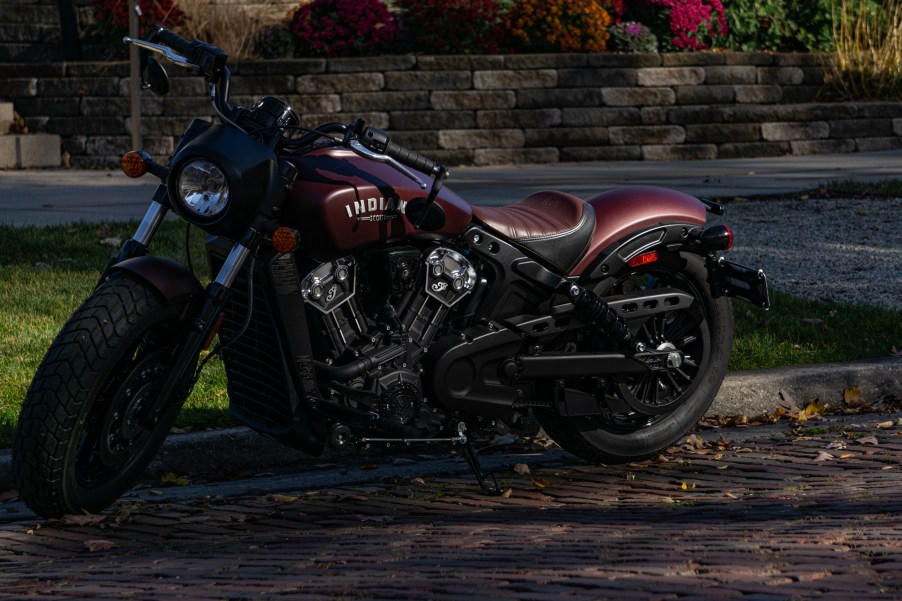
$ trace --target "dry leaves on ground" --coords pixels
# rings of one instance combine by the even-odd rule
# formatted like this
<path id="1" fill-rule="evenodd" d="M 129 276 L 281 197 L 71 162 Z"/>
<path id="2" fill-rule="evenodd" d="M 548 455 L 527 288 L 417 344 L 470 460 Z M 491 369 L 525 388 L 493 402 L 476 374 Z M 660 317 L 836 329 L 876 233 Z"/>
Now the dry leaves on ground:
<path id="1" fill-rule="evenodd" d="M 512 470 L 516 473 L 521 475 L 525 475 L 530 474 L 530 469 L 528 465 L 523 463 L 518 463 L 513 466 Z"/>
<path id="2" fill-rule="evenodd" d="M 85 540 L 84 542 L 84 546 L 87 551 L 90 552 L 102 551 L 112 549 L 118 547 L 118 545 L 110 541 L 101 539 Z"/>

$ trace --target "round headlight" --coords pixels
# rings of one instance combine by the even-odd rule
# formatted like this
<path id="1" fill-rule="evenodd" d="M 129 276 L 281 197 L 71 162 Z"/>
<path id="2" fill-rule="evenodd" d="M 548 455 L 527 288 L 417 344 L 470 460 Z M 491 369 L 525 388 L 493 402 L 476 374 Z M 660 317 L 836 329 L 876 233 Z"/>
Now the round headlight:
<path id="1" fill-rule="evenodd" d="M 182 168 L 178 178 L 178 195 L 185 207 L 199 217 L 212 217 L 217 215 L 225 209 L 230 199 L 228 181 L 222 170 L 210 161 L 201 159 L 191 161 Z"/>

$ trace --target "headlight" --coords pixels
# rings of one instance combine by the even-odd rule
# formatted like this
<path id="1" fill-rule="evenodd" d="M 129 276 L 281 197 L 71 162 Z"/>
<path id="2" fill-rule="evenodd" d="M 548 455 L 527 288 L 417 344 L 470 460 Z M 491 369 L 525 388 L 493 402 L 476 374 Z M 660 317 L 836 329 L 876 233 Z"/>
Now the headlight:
<path id="1" fill-rule="evenodd" d="M 177 181 L 178 194 L 184 206 L 193 213 L 201 217 L 213 217 L 221 213 L 227 206 L 230 198 L 228 181 L 222 170 L 212 162 L 200 158 L 189 162 L 182 168 Z"/>

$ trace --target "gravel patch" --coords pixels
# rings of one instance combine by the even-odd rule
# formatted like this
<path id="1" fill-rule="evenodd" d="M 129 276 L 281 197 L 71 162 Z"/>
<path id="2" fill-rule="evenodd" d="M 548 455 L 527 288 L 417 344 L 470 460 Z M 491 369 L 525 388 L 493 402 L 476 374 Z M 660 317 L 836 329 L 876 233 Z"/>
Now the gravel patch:
<path id="1" fill-rule="evenodd" d="M 726 207 L 726 214 L 716 220 L 728 223 L 735 233 L 734 247 L 727 253 L 727 258 L 740 264 L 765 270 L 771 288 L 806 298 L 879 306 L 902 311 L 902 198 L 890 199 L 850 199 L 754 200 L 731 202 Z"/>

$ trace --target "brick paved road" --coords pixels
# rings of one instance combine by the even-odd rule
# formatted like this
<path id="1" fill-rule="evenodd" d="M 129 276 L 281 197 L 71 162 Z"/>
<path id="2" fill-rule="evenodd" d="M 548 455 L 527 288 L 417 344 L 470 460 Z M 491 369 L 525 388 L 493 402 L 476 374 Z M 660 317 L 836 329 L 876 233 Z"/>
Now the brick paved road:
<path id="1" fill-rule="evenodd" d="M 99 524 L 83 526 L 21 520 L 0 526 L 0 597 L 163 599 L 186 597 L 194 599 L 476 599 L 506 597 L 531 600 L 724 598 L 729 599 L 902 599 L 902 428 L 876 429 L 876 421 L 899 420 L 898 414 L 814 421 L 792 436 L 787 425 L 722 431 L 730 443 L 694 450 L 672 450 L 654 462 L 615 467 L 591 466 L 565 461 L 542 465 L 534 460 L 530 475 L 502 474 L 512 491 L 510 498 L 484 498 L 467 475 L 428 477 L 419 482 L 380 466 L 372 483 L 315 490 L 251 491 L 246 495 L 121 504 Z M 701 434 L 708 443 L 716 443 L 718 430 Z"/>

